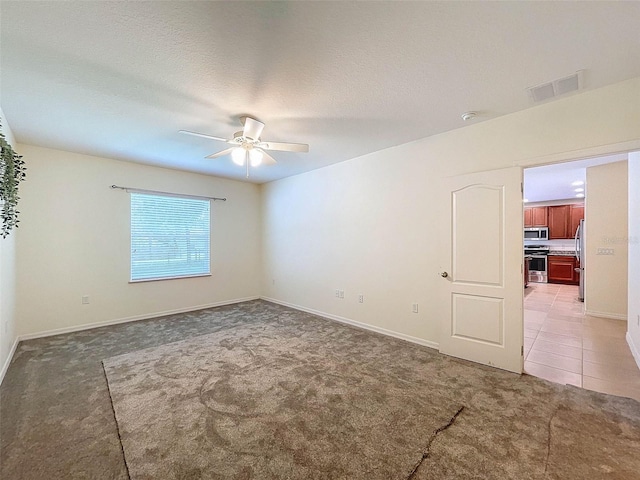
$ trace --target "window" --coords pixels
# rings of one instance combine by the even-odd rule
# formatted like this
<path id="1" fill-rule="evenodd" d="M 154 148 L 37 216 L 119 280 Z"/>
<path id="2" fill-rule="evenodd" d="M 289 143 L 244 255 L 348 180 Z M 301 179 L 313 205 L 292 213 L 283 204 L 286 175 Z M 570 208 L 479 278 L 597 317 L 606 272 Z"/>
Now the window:
<path id="1" fill-rule="evenodd" d="M 151 194 L 131 193 L 131 282 L 140 281 L 210 275 L 210 201 L 185 197 L 163 196 Z"/>

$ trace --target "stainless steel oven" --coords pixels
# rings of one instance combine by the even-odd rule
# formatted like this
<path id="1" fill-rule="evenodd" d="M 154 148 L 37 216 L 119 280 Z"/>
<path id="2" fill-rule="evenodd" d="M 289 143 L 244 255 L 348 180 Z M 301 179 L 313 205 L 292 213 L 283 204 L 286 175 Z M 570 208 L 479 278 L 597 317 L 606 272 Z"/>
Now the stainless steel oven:
<path id="1" fill-rule="evenodd" d="M 529 274 L 528 281 L 534 283 L 548 283 L 548 257 L 549 247 L 542 245 L 526 245 L 524 251 L 525 256 L 529 258 Z"/>

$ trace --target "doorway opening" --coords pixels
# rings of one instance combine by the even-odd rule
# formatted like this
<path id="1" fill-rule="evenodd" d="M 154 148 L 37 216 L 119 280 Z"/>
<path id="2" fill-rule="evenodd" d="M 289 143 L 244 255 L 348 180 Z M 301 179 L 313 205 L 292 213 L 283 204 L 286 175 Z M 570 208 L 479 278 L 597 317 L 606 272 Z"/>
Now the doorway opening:
<path id="1" fill-rule="evenodd" d="M 627 268 L 626 246 L 623 242 L 615 243 L 613 239 L 627 237 L 626 161 L 629 154 L 625 153 L 524 169 L 525 228 L 546 229 L 547 237 L 539 236 L 534 240 L 524 240 L 525 252 L 536 252 L 536 260 L 525 259 L 535 270 L 525 277 L 524 312 L 524 373 L 558 383 L 575 385 L 582 388 L 640 399 L 640 371 L 625 339 L 627 328 L 626 316 Z M 584 217 L 582 256 L 578 250 L 574 232 Z M 603 300 L 612 295 L 610 287 L 615 288 L 617 297 L 611 302 Z M 617 280 L 615 285 L 607 285 L 606 275 Z"/>

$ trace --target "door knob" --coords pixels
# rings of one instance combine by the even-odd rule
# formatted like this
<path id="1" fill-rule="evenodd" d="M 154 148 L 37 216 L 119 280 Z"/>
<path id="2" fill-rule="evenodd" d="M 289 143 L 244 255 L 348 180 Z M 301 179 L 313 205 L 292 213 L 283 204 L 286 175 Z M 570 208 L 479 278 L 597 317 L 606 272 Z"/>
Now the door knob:
<path id="1" fill-rule="evenodd" d="M 445 271 L 446 272 L 442 272 L 440 275 L 444 278 L 448 277 L 448 273 Z"/>

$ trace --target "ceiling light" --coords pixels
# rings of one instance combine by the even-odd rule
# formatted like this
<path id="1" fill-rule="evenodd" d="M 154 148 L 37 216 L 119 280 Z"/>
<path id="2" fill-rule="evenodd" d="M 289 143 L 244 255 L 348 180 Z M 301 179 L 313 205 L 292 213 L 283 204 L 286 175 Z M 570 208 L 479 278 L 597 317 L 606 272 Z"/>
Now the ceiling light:
<path id="1" fill-rule="evenodd" d="M 579 198 L 583 198 L 585 195 L 583 193 L 579 193 L 575 195 L 577 196 L 575 197 Z"/>
<path id="2" fill-rule="evenodd" d="M 263 157 L 263 153 L 261 150 L 253 148 L 248 151 L 249 155 L 250 163 L 252 167 L 256 167 L 260 165 L 262 162 Z"/>
<path id="3" fill-rule="evenodd" d="M 464 121 L 468 121 L 473 119 L 477 116 L 477 112 L 473 111 L 469 111 L 462 114 L 461 117 Z"/>
<path id="4" fill-rule="evenodd" d="M 578 192 L 584 192 L 584 188 L 577 188 L 573 191 Z"/>
<path id="5" fill-rule="evenodd" d="M 245 162 L 247 152 L 244 148 L 240 147 L 238 147 L 233 149 L 231 153 L 232 159 L 234 163 L 240 166 L 243 166 Z"/>
<path id="6" fill-rule="evenodd" d="M 579 186 L 584 185 L 584 181 L 583 181 L 577 180 L 579 181 L 575 181 L 570 185 L 575 186 Z"/>
<path id="7" fill-rule="evenodd" d="M 524 203 L 527 203 L 529 200 L 525 198 L 523 200 Z"/>

